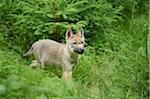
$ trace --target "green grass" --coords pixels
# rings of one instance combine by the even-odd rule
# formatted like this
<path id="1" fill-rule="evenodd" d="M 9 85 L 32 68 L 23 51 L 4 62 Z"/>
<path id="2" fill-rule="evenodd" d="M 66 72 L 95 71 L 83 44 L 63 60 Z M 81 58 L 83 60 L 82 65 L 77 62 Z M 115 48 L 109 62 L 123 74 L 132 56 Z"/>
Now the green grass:
<path id="1" fill-rule="evenodd" d="M 0 50 L 0 99 L 148 99 L 148 64 L 146 58 L 146 36 L 148 32 L 147 27 L 148 25 L 147 20 L 143 15 L 142 17 L 127 21 L 122 24 L 118 24 L 114 29 L 104 33 L 104 39 L 97 39 L 93 45 L 94 46 L 87 46 L 85 52 L 81 57 L 80 61 L 80 65 L 75 67 L 73 73 L 73 81 L 65 81 L 60 78 L 62 70 L 54 68 L 47 68 L 44 70 L 37 68 L 32 70 L 28 65 L 30 64 L 30 60 L 21 57 L 21 55 L 6 47 L 2 47 Z"/>

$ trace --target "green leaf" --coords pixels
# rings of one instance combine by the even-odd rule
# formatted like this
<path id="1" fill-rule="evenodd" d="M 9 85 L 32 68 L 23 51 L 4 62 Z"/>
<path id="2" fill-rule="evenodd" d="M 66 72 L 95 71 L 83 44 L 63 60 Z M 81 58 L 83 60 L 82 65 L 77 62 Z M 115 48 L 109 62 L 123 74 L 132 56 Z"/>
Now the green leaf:
<path id="1" fill-rule="evenodd" d="M 41 35 L 42 33 L 41 34 L 40 30 L 36 30 L 34 33 L 34 35 Z"/>

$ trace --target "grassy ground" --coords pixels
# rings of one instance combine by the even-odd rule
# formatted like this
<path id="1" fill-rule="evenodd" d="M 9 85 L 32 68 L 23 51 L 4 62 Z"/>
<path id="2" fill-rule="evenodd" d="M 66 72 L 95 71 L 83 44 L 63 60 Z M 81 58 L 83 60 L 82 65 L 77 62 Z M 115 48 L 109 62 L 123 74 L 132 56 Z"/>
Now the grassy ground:
<path id="1" fill-rule="evenodd" d="M 6 47 L 1 47 L 0 50 L 0 99 L 148 99 L 148 64 L 146 58 L 146 35 L 148 32 L 147 27 L 148 25 L 146 17 L 141 17 L 133 20 L 130 20 L 122 24 L 118 24 L 114 30 L 108 30 L 105 34 L 104 38 L 97 40 L 93 46 L 87 46 L 86 49 L 85 54 L 82 55 L 80 61 L 80 65 L 74 68 L 73 77 L 73 81 L 65 81 L 60 78 L 62 70 L 54 68 L 46 68 L 44 71 L 38 68 L 32 69 L 27 65 L 30 64 L 30 60 L 22 58 L 19 54 Z"/>

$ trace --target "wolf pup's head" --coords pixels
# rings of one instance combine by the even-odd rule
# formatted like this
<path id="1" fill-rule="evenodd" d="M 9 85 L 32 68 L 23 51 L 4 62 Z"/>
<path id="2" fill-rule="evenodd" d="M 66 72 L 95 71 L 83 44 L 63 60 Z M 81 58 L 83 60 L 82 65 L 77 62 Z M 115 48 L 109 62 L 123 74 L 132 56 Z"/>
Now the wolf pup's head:
<path id="1" fill-rule="evenodd" d="M 73 53 L 74 52 L 79 53 L 77 54 L 82 54 L 84 51 L 84 31 L 81 27 L 75 35 L 74 35 L 71 29 L 68 29 L 66 32 L 66 42 L 69 48 L 69 51 Z"/>

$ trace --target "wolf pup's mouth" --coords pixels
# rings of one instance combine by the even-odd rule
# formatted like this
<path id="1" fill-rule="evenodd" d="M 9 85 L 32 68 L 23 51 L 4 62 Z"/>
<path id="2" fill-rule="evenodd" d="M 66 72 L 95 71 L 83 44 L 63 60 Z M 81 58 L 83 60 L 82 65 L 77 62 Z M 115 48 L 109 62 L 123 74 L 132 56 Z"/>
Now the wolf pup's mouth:
<path id="1" fill-rule="evenodd" d="M 74 52 L 78 53 L 79 54 L 83 54 L 84 50 L 85 49 L 77 48 L 73 50 L 75 51 Z"/>

